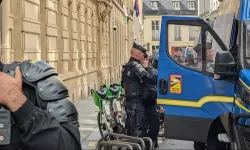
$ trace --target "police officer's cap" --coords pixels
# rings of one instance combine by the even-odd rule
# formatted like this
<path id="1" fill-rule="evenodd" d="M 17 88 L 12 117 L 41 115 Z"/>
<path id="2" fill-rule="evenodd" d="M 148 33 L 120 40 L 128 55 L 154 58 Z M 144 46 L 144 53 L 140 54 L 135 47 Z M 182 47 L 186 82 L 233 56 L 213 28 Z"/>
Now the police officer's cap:
<path id="1" fill-rule="evenodd" d="M 201 43 L 197 45 L 192 49 L 194 49 L 196 53 L 200 53 L 202 48 L 202 44 Z M 206 42 L 206 49 L 211 49 L 212 47 L 212 43 L 210 43 Z"/>
<path id="2" fill-rule="evenodd" d="M 142 46 L 135 43 L 133 44 L 133 48 L 138 50 L 144 53 L 146 53 L 148 50 L 143 47 Z"/>

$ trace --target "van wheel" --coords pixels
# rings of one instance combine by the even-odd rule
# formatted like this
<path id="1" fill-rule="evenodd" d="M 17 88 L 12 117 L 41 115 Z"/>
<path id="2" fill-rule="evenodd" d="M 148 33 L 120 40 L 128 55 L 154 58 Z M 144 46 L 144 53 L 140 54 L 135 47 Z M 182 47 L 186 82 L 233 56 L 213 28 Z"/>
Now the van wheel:
<path id="1" fill-rule="evenodd" d="M 206 149 L 209 150 L 213 150 L 217 149 L 224 150 L 230 150 L 231 148 L 230 143 L 225 143 L 221 142 L 218 140 L 218 136 L 212 136 L 214 137 L 209 137 L 207 140 L 207 144 Z"/>
<path id="2" fill-rule="evenodd" d="M 223 150 L 231 150 L 231 144 L 229 143 L 224 143 L 219 141 L 217 136 L 213 136 L 215 137 L 210 137 L 207 139 L 207 143 L 195 142 L 194 143 L 194 149 L 197 150 L 218 150 L 216 149 Z"/>
<path id="3" fill-rule="evenodd" d="M 205 150 L 205 143 L 199 142 L 194 142 L 194 149 L 197 150 Z"/>

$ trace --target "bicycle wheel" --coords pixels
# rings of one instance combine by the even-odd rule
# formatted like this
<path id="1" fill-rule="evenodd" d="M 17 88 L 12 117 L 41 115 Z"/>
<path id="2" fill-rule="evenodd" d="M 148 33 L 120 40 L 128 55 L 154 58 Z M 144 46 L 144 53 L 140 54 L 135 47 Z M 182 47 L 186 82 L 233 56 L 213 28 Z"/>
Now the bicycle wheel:
<path id="1" fill-rule="evenodd" d="M 101 137 L 103 137 L 103 133 L 106 129 L 105 124 L 102 123 L 102 121 L 101 112 L 99 111 L 97 116 L 98 126 Z"/>

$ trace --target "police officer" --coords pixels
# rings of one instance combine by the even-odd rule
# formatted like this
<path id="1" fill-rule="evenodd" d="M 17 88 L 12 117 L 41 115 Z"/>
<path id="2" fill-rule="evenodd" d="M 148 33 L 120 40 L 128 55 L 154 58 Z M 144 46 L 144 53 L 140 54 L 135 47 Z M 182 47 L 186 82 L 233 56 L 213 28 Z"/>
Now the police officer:
<path id="1" fill-rule="evenodd" d="M 214 54 L 213 56 L 213 50 L 211 50 L 212 48 L 212 43 L 210 43 L 206 42 L 206 61 L 205 59 L 206 63 L 206 70 L 209 72 L 213 72 L 214 70 L 214 63 L 215 63 L 213 58 Z M 201 59 L 201 54 L 202 48 L 201 44 L 199 44 L 193 48 L 199 56 L 200 58 Z M 202 65 L 202 64 L 201 60 L 197 63 L 197 65 L 200 69 Z"/>
<path id="2" fill-rule="evenodd" d="M 126 99 L 125 104 L 125 110 L 127 114 L 126 125 L 127 135 L 131 136 L 140 137 L 146 136 L 146 132 L 144 108 L 142 104 L 143 100 L 143 92 L 145 84 L 150 84 L 152 81 L 153 76 L 149 76 L 149 74 L 145 69 L 140 62 L 142 61 L 147 50 L 141 46 L 134 43 L 134 44 L 131 50 L 131 56 L 129 62 L 125 65 L 123 66 L 122 79 L 122 83 L 123 87 L 125 90 Z"/>
<path id="3" fill-rule="evenodd" d="M 186 61 L 184 61 L 182 56 L 181 55 L 182 49 L 180 47 L 176 47 L 175 49 L 175 53 L 174 53 L 173 57 L 176 61 L 180 63 L 184 63 Z"/>
<path id="4" fill-rule="evenodd" d="M 160 125 L 159 116 L 156 109 L 157 109 L 156 106 L 157 105 L 156 98 L 157 93 L 156 92 L 156 88 L 158 71 L 151 66 L 149 66 L 148 57 L 146 53 L 142 62 L 143 65 L 150 75 L 150 76 L 154 76 L 152 84 L 146 85 L 144 89 L 146 90 L 144 92 L 148 94 L 144 94 L 145 96 L 143 101 L 143 105 L 145 110 L 145 118 L 148 129 L 148 138 L 149 136 L 152 140 L 154 144 L 154 147 L 157 148 L 158 146 L 158 142 L 157 138 L 158 138 L 159 129 Z"/>
<path id="5" fill-rule="evenodd" d="M 69 99 L 68 90 L 58 76 L 54 68 L 53 68 L 43 61 L 34 61 L 26 60 L 21 63 L 15 62 L 11 64 L 4 64 L 0 62 L 0 105 L 6 106 L 11 112 L 11 138 L 9 144 L 0 144 L 0 150 L 44 150 L 48 149 L 53 150 L 81 150 L 78 116 L 78 113 L 74 105 Z M 1 106 L 0 110 L 4 110 Z"/>

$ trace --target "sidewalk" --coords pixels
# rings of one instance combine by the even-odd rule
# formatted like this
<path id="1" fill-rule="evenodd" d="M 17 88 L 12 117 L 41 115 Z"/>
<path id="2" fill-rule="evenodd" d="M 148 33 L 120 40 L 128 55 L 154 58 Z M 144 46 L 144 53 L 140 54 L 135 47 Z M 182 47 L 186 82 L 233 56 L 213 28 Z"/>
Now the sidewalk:
<path id="1" fill-rule="evenodd" d="M 95 105 L 93 100 L 92 97 L 91 97 L 78 101 L 74 103 L 78 111 L 79 115 L 80 130 L 81 138 L 82 149 L 85 150 L 95 150 L 98 141 L 101 137 L 99 131 L 97 121 L 97 114 L 99 110 Z M 158 137 L 158 141 L 159 145 L 159 150 L 162 149 L 193 149 L 193 142 L 182 141 L 167 139 Z"/>
<path id="2" fill-rule="evenodd" d="M 98 141 L 101 137 L 99 131 L 97 121 L 97 115 L 99 110 L 97 106 L 95 106 L 94 102 L 92 98 L 93 97 L 91 97 L 81 100 L 78 101 L 74 103 L 77 109 L 79 114 L 80 132 L 81 136 L 82 148 L 83 150 L 90 149 L 95 149 L 96 145 Z"/>

